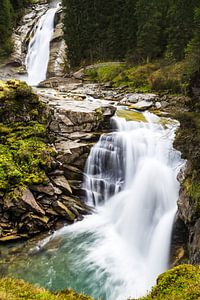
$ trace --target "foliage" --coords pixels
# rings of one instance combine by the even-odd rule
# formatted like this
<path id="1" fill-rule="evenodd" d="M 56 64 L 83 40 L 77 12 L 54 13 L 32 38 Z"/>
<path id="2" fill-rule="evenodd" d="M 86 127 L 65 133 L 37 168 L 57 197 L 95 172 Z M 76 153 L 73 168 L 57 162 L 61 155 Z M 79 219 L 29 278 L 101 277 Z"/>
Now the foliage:
<path id="1" fill-rule="evenodd" d="M 114 64 L 112 63 L 100 64 L 85 70 L 85 74 L 89 80 L 97 82 L 104 82 L 111 81 L 114 87 L 126 86 L 130 91 L 137 92 L 165 92 L 175 94 L 182 93 L 186 94 L 188 85 L 184 78 L 185 70 L 185 62 L 181 62 L 169 64 L 162 60 L 158 60 L 153 63 L 150 63 L 139 65 L 134 66 Z"/>
<path id="2" fill-rule="evenodd" d="M 181 265 L 174 268 L 164 273 L 158 277 L 157 285 L 152 289 L 151 293 L 147 296 L 142 298 L 141 300 L 195 300 L 200 299 L 200 291 L 199 287 L 200 283 L 200 266 L 185 265 Z"/>
<path id="3" fill-rule="evenodd" d="M 112 81 L 118 74 L 122 72 L 125 67 L 124 64 L 114 63 L 110 62 L 112 63 L 108 63 L 100 64 L 90 68 L 87 68 L 85 71 L 85 75 L 88 76 L 89 79 L 98 82 L 105 82 Z"/>

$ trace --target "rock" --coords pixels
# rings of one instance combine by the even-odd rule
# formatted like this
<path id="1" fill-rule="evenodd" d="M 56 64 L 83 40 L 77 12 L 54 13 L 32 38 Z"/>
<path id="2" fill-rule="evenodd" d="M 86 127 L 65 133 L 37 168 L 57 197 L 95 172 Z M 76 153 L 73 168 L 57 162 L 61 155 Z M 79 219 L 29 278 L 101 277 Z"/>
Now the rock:
<path id="1" fill-rule="evenodd" d="M 34 191 L 46 194 L 51 196 L 54 195 L 55 191 L 53 186 L 50 182 L 48 185 L 31 185 L 30 188 L 33 192 Z"/>
<path id="2" fill-rule="evenodd" d="M 161 107 L 163 108 L 165 108 L 170 104 L 166 101 L 161 101 Z"/>
<path id="3" fill-rule="evenodd" d="M 160 102 L 156 102 L 155 105 L 156 109 L 160 109 L 162 106 Z"/>
<path id="4" fill-rule="evenodd" d="M 154 101 L 157 96 L 154 94 L 143 94 L 136 93 L 132 94 L 129 94 L 125 95 L 123 99 L 122 98 L 121 103 L 137 103 L 141 101 L 144 101 L 149 102 Z"/>
<path id="5" fill-rule="evenodd" d="M 55 17 L 55 27 L 52 39 L 50 45 L 50 54 L 47 73 L 47 77 L 61 77 L 65 75 L 66 71 L 67 63 L 66 65 L 67 59 L 66 52 L 67 46 L 63 37 L 64 36 L 63 29 L 63 13 L 61 8 L 56 14 Z"/>
<path id="6" fill-rule="evenodd" d="M 0 238 L 0 242 L 6 242 L 13 241 L 21 239 L 21 235 L 13 234 L 15 235 L 9 235 L 1 237 Z"/>
<path id="7" fill-rule="evenodd" d="M 23 201 L 30 206 L 37 212 L 40 214 L 45 215 L 45 211 L 39 206 L 30 190 L 27 188 L 23 191 L 22 200 Z"/>
<path id="8" fill-rule="evenodd" d="M 54 209 L 64 216 L 70 221 L 72 222 L 74 221 L 76 217 L 62 202 L 59 201 L 58 200 L 54 206 Z"/>
<path id="9" fill-rule="evenodd" d="M 86 69 L 82 68 L 81 69 L 73 73 L 73 77 L 76 79 L 80 79 L 79 80 L 84 78 L 85 74 L 84 72 L 85 70 Z"/>
<path id="10" fill-rule="evenodd" d="M 34 219 L 41 221 L 43 223 L 47 224 L 49 220 L 50 219 L 46 216 L 41 216 L 43 217 L 36 215 L 32 215 L 31 217 Z"/>
<path id="11" fill-rule="evenodd" d="M 148 102 L 144 100 L 143 100 L 141 101 L 140 101 L 130 107 L 137 110 L 143 111 L 150 108 L 151 106 L 152 108 L 153 102 L 150 101 Z"/>
<path id="12" fill-rule="evenodd" d="M 76 167 L 68 165 L 69 164 L 64 164 L 63 166 L 65 170 L 65 173 L 68 179 L 73 179 L 82 180 L 83 176 L 83 172 Z"/>
<path id="13" fill-rule="evenodd" d="M 72 191 L 68 181 L 67 180 L 64 176 L 58 176 L 56 177 L 51 177 L 51 178 L 56 185 L 62 190 L 63 190 L 72 194 Z"/>

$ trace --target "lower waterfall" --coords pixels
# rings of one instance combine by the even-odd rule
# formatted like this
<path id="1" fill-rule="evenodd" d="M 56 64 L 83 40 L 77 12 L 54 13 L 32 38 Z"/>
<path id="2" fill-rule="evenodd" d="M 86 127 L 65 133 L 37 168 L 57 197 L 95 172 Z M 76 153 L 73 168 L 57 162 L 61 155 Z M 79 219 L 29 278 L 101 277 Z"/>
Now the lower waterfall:
<path id="1" fill-rule="evenodd" d="M 33 86 L 46 79 L 46 75 L 48 66 L 50 50 L 50 42 L 53 34 L 54 28 L 54 20 L 56 12 L 59 8 L 60 4 L 55 4 L 56 7 L 52 7 L 48 9 L 46 13 L 41 17 L 36 25 L 35 32 L 32 38 L 29 43 L 28 50 L 25 63 L 28 75 L 28 78 L 26 79 L 27 83 Z"/>
<path id="2" fill-rule="evenodd" d="M 138 298 L 146 294 L 156 282 L 157 276 L 168 268 L 169 252 L 172 226 L 177 207 L 176 202 L 178 197 L 179 185 L 176 179 L 178 173 L 183 164 L 179 152 L 173 149 L 173 141 L 177 124 L 168 120 L 163 127 L 160 123 L 160 119 L 147 111 L 144 115 L 148 122 L 135 122 L 116 117 L 112 119 L 114 130 L 111 134 L 103 134 L 99 141 L 92 149 L 86 165 L 84 187 L 87 197 L 86 201 L 94 207 L 94 213 L 88 216 L 82 221 L 60 229 L 51 236 L 40 242 L 34 250 L 39 250 L 36 255 L 30 255 L 19 264 L 10 269 L 10 273 L 53 290 L 57 290 L 70 287 L 78 291 L 91 295 L 96 299 L 113 300 L 124 300 L 130 298 Z"/>

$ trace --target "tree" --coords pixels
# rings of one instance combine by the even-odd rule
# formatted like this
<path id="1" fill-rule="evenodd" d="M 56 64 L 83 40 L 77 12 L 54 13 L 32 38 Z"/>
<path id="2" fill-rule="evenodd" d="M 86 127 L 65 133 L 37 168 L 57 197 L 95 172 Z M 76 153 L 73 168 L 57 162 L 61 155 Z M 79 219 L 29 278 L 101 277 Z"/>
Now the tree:
<path id="1" fill-rule="evenodd" d="M 8 55 L 11 51 L 10 34 L 11 36 L 12 28 L 12 8 L 9 0 L 1 0 L 0 3 L 0 56 L 4 56 Z"/>
<path id="2" fill-rule="evenodd" d="M 164 7 L 159 4 L 163 1 L 153 0 L 152 1 L 146 0 L 138 0 L 136 6 L 136 13 L 138 30 L 137 33 L 137 51 L 140 55 L 142 59 L 148 61 L 161 55 L 162 51 L 161 39 L 162 35 L 162 28 L 163 12 L 162 8 Z"/>
<path id="3" fill-rule="evenodd" d="M 191 40 L 193 32 L 192 29 L 194 25 L 193 20 L 194 20 L 193 15 L 194 17 L 194 10 L 197 0 L 190 0 L 189 4 L 187 0 L 170 0 L 170 4 L 168 12 L 168 24 L 167 33 L 168 37 L 167 48 L 166 56 L 176 60 L 180 60 L 184 58 L 184 50 L 189 41 Z"/>

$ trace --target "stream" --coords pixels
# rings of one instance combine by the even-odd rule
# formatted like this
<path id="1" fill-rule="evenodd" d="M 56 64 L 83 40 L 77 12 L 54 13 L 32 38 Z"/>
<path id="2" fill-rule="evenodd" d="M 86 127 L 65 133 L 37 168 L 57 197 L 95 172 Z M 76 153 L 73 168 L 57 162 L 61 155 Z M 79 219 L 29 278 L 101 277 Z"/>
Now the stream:
<path id="1" fill-rule="evenodd" d="M 168 119 L 163 125 L 160 118 L 149 112 L 143 112 L 143 121 L 127 121 L 116 116 L 111 119 L 112 131 L 107 134 L 103 134 L 91 150 L 85 168 L 83 186 L 86 192 L 85 200 L 93 209 L 93 213 L 85 217 L 83 221 L 62 228 L 48 237 L 26 245 L 18 246 L 8 260 L 4 262 L 4 275 L 10 275 L 34 283 L 51 290 L 61 290 L 67 288 L 72 288 L 79 292 L 83 292 L 97 299 L 110 300 L 124 300 L 130 297 L 138 298 L 146 294 L 156 282 L 157 276 L 169 268 L 169 254 L 173 222 L 177 207 L 179 184 L 177 180 L 177 175 L 184 163 L 179 152 L 172 148 L 178 122 Z M 58 9 L 59 5 L 50 9 L 39 19 L 34 35 L 30 41 L 26 61 L 28 76 L 27 82 L 31 85 L 36 85 L 46 78 L 47 67 L 48 63 L 50 42 L 53 31 L 55 14 Z"/>
<path id="2" fill-rule="evenodd" d="M 137 298 L 146 294 L 156 282 L 157 276 L 168 268 L 168 264 L 172 225 L 177 208 L 176 204 L 179 190 L 179 184 L 176 178 L 183 163 L 179 153 L 172 146 L 178 122 L 168 120 L 164 127 L 160 123 L 160 118 L 146 111 L 144 115 L 146 122 L 127 121 L 123 118 L 112 117 L 113 132 L 102 135 L 99 141 L 92 149 L 85 168 L 85 174 L 84 187 L 88 193 L 85 201 L 94 206 L 94 213 L 88 216 L 84 220 L 73 225 L 62 228 L 49 237 L 42 240 L 33 245 L 14 258 L 8 265 L 7 274 L 38 284 L 52 290 L 61 290 L 69 287 L 92 296 L 96 299 L 115 300 L 124 300 L 130 297 Z"/>

